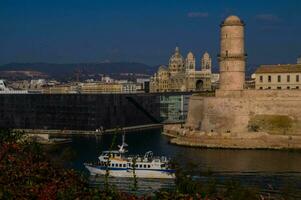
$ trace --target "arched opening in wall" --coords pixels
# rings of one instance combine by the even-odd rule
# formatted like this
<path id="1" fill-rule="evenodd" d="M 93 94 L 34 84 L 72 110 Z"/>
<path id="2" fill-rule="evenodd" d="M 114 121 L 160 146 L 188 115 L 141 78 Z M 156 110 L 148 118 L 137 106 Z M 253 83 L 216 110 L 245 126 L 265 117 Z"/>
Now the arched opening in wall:
<path id="1" fill-rule="evenodd" d="M 196 90 L 199 91 L 203 90 L 203 86 L 204 84 L 203 80 L 197 80 L 196 85 Z"/>

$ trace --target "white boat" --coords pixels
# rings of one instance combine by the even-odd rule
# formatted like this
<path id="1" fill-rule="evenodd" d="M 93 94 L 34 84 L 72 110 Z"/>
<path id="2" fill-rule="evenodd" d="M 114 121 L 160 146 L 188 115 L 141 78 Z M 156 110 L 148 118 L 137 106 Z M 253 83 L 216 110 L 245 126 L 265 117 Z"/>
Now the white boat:
<path id="1" fill-rule="evenodd" d="M 128 145 L 124 141 L 124 134 L 123 137 L 123 141 L 121 146 L 118 146 L 120 150 L 108 151 L 103 151 L 99 158 L 99 162 L 95 163 L 84 163 L 85 166 L 89 171 L 91 175 L 103 175 L 108 174 L 112 177 L 132 177 L 136 176 L 138 178 L 175 178 L 175 170 L 170 168 L 170 160 L 163 156 L 161 157 L 154 157 L 151 151 L 146 152 L 144 156 L 127 156 L 124 154 L 128 151 L 124 148 Z"/>

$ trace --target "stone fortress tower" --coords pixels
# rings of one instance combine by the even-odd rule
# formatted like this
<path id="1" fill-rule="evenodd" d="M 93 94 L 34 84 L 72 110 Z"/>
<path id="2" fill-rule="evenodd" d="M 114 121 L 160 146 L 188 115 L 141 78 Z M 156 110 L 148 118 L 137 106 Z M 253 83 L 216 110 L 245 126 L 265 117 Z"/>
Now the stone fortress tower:
<path id="1" fill-rule="evenodd" d="M 220 72 L 220 90 L 243 90 L 244 86 L 245 78 L 245 73 L 246 57 L 244 43 L 244 22 L 236 16 L 233 15 L 226 18 L 220 25 L 221 29 L 220 36 L 220 52 L 219 56 Z"/>
<path id="2" fill-rule="evenodd" d="M 244 43 L 244 22 L 236 16 L 229 16 L 220 24 L 220 53 L 218 57 L 220 66 L 220 89 L 215 91 L 215 95 L 211 97 L 199 96 L 195 95 L 190 98 L 188 116 L 185 126 L 190 130 L 194 130 L 207 133 L 230 133 L 245 134 L 259 132 L 266 133 L 279 134 L 288 133 L 301 134 L 301 90 L 260 90 L 244 89 L 246 58 Z M 209 60 L 205 54 L 202 64 L 204 67 Z"/>

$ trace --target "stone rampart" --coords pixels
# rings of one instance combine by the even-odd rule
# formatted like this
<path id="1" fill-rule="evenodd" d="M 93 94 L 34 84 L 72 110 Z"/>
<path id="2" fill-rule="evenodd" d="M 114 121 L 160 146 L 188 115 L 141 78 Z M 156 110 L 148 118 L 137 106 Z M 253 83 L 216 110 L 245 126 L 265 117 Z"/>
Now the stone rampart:
<path id="1" fill-rule="evenodd" d="M 201 97 L 193 96 L 190 100 L 189 111 L 186 126 L 195 129 L 207 132 L 216 132 L 220 133 L 229 132 L 235 132 L 235 133 L 263 131 L 272 134 L 301 134 L 301 91 L 271 91 L 246 90 L 242 91 L 216 91 L 216 97 Z"/>

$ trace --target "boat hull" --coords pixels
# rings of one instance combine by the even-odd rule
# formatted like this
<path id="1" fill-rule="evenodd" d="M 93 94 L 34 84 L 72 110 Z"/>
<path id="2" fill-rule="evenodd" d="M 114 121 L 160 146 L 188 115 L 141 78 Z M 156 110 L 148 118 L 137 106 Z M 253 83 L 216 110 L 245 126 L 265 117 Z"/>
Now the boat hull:
<path id="1" fill-rule="evenodd" d="M 175 178 L 174 170 L 159 170 L 150 169 L 152 170 L 146 169 L 136 169 L 135 172 L 136 177 L 139 178 L 152 178 L 171 179 Z M 133 170 L 128 168 L 118 168 L 110 169 L 109 167 L 109 176 L 112 177 L 124 177 L 133 178 L 134 176 Z M 105 168 L 91 165 L 85 164 L 86 169 L 87 168 L 91 175 L 104 175 L 106 174 L 106 170 Z"/>

